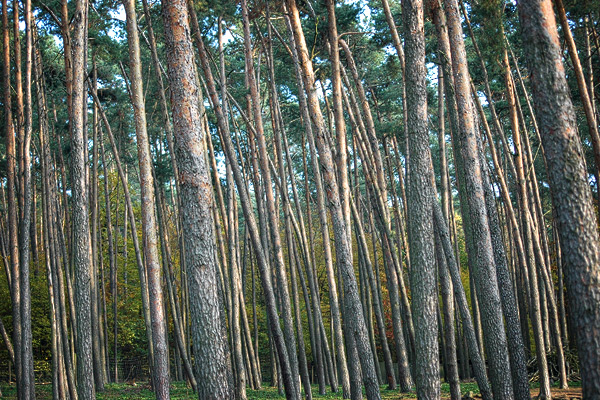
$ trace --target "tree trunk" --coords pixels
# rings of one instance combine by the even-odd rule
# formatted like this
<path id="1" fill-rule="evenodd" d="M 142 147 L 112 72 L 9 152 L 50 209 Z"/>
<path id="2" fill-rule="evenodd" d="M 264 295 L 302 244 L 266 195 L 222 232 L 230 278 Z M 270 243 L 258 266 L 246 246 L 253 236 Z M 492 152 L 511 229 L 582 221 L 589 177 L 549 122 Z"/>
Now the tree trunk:
<path id="1" fill-rule="evenodd" d="M 93 371 L 90 276 L 91 262 L 90 232 L 88 214 L 88 205 L 85 150 L 87 145 L 84 122 L 84 113 L 87 109 L 84 82 L 86 74 L 85 68 L 86 50 L 86 32 L 88 4 L 86 0 L 78 0 L 73 18 L 72 58 L 73 62 L 72 95 L 71 115 L 69 115 L 71 131 L 71 158 L 72 226 L 72 235 L 71 262 L 75 269 L 75 281 L 74 290 L 77 331 L 76 349 L 77 359 L 77 379 L 78 395 L 83 399 L 95 399 Z"/>
<path id="2" fill-rule="evenodd" d="M 290 21 L 294 38 L 298 51 L 303 80 L 308 99 L 308 103 L 311 113 L 311 117 L 317 129 L 314 133 L 316 145 L 319 150 L 319 160 L 333 227 L 336 246 L 337 264 L 343 279 L 344 290 L 345 326 L 347 334 L 353 335 L 361 364 L 363 379 L 368 399 L 380 399 L 380 394 L 374 362 L 374 358 L 369 345 L 368 334 L 360 301 L 352 259 L 352 245 L 345 222 L 340 197 L 331 151 L 327 138 L 326 128 L 320 108 L 315 85 L 314 73 L 300 22 L 299 15 L 295 0 L 287 0 L 286 5 L 290 14 Z"/>
<path id="3" fill-rule="evenodd" d="M 117 274 L 116 255 L 113 246 L 113 232 L 111 203 L 108 183 L 109 177 L 107 172 L 102 131 L 100 128 L 99 139 L 104 179 L 105 211 L 106 224 L 108 248 L 109 265 L 110 269 L 110 284 L 112 300 L 113 328 L 113 346 L 114 368 L 114 383 L 118 383 L 118 335 L 117 308 L 118 302 L 117 279 Z"/>
<path id="4" fill-rule="evenodd" d="M 152 338 L 154 354 L 152 373 L 153 373 L 153 388 L 158 400 L 170 399 L 169 388 L 170 384 L 168 350 L 168 344 L 160 272 L 161 268 L 158 253 L 157 225 L 155 212 L 154 179 L 152 175 L 152 162 L 146 125 L 146 117 L 142 78 L 139 41 L 134 0 L 123 0 L 126 16 L 127 34 L 129 53 L 129 61 L 131 85 L 131 98 L 133 107 L 137 142 L 141 196 L 142 228 L 143 249 L 148 285 Z"/>
<path id="5" fill-rule="evenodd" d="M 263 183 L 266 199 L 267 212 L 275 261 L 275 268 L 282 302 L 280 310 L 284 325 L 283 331 L 288 349 L 288 354 L 293 380 L 292 380 L 295 397 L 300 397 L 300 387 L 298 379 L 299 371 L 296 343 L 287 275 L 283 254 L 278 222 L 278 214 L 271 182 L 272 183 L 263 124 L 261 107 L 252 54 L 248 9 L 246 0 L 242 0 L 242 8 L 245 56 L 245 69 L 249 87 L 252 110 L 252 114 L 258 146 L 258 153 L 263 179 Z"/>
<path id="6" fill-rule="evenodd" d="M 410 166 L 408 176 L 408 226 L 409 246 L 411 250 L 411 269 L 410 278 L 415 331 L 420 333 L 415 339 L 415 376 L 417 396 L 423 399 L 436 399 L 440 397 L 440 388 L 438 352 L 438 329 L 436 317 L 436 306 L 437 300 L 432 208 L 434 200 L 434 193 L 432 189 L 433 174 L 427 127 L 427 108 L 423 4 L 422 0 L 409 0 L 403 3 L 404 23 L 406 35 L 404 49 L 407 58 L 406 79 L 408 137 L 410 160 Z"/>
<path id="7" fill-rule="evenodd" d="M 291 369 L 284 338 L 279 323 L 270 270 L 264 250 L 261 238 L 247 191 L 245 181 L 239 166 L 236 161 L 236 157 L 231 137 L 226 134 L 227 130 L 225 116 L 218 98 L 214 80 L 208 61 L 208 55 L 199 31 L 197 20 L 191 3 L 188 3 L 191 10 L 190 14 L 194 27 L 195 37 L 201 64 L 206 80 L 210 102 L 217 116 L 217 120 L 226 156 L 230 163 L 240 198 L 244 215 L 256 254 L 261 276 L 261 281 L 265 298 L 269 326 L 277 351 L 277 355 L 282 366 L 282 373 L 287 395 L 295 398 L 299 397 L 299 393 L 295 391 L 295 385 L 293 381 L 296 377 L 291 374 Z"/>
<path id="8" fill-rule="evenodd" d="M 465 194 L 466 204 L 461 202 L 463 216 L 469 215 L 471 235 L 474 245 L 469 255 L 475 262 L 474 277 L 482 320 L 482 328 L 485 333 L 483 337 L 490 365 L 490 377 L 495 399 L 513 399 L 513 391 L 506 336 L 502 317 L 500 296 L 496 274 L 494 270 L 495 262 L 485 199 L 485 191 L 482 179 L 482 171 L 476 139 L 478 131 L 474 122 L 475 112 L 471 95 L 469 73 L 457 1 L 445 2 L 445 9 L 448 25 L 449 38 L 452 57 L 453 74 L 457 104 L 459 112 L 459 131 L 454 133 L 454 155 L 462 159 L 464 178 L 459 187 Z"/>
<path id="9" fill-rule="evenodd" d="M 509 351 L 515 398 L 521 398 L 529 396 L 529 383 L 527 375 L 526 356 L 524 350 L 522 333 L 520 328 L 519 313 L 508 268 L 505 250 L 500 231 L 500 227 L 496 209 L 495 200 L 490 184 L 486 184 L 486 204 L 488 208 L 488 215 L 491 225 L 492 240 L 494 248 L 494 255 L 497 266 L 496 270 L 506 323 Z M 483 123 L 492 157 L 500 185 L 500 190 L 507 214 L 507 224 L 513 228 L 513 238 L 516 243 L 517 253 L 516 257 L 522 261 L 519 265 L 522 270 L 526 270 L 525 255 L 521 235 L 502 168 L 499 161 L 495 146 L 480 103 L 473 89 L 473 97 Z M 483 150 L 480 157 L 482 166 L 487 170 Z M 526 309 L 520 309 L 521 313 L 526 313 Z"/>
<path id="10" fill-rule="evenodd" d="M 178 0 L 163 5 L 163 18 L 165 26 L 167 49 L 168 73 L 170 80 L 175 142 L 175 155 L 178 161 L 182 206 L 180 211 L 183 215 L 186 266 L 187 270 L 191 318 L 199 398 L 233 398 L 234 392 L 230 357 L 217 289 L 217 264 L 212 215 L 214 201 L 208 168 L 204 155 L 205 141 L 198 100 L 195 65 L 189 25 L 187 3 L 183 0 Z"/>
<path id="11" fill-rule="evenodd" d="M 147 278 L 137 235 L 137 225 L 134 213 L 127 177 L 127 165 L 125 165 L 125 172 L 123 169 L 112 130 L 96 93 L 91 91 L 92 96 L 94 101 L 97 105 L 100 116 L 103 121 L 107 131 L 114 159 L 120 180 L 123 187 L 126 206 L 124 212 L 124 227 L 123 231 L 124 237 L 124 246 L 123 251 L 125 279 L 125 290 L 124 297 L 126 297 L 127 279 L 127 225 L 129 220 L 139 278 L 142 304 L 142 311 L 144 315 L 144 319 L 148 344 L 148 354 L 150 370 L 152 371 L 154 360 L 154 349 L 152 335 L 152 325 L 150 313 L 149 296 Z"/>
<path id="12" fill-rule="evenodd" d="M 8 7 L 7 0 L 3 0 L 2 4 L 3 36 L 3 85 L 4 89 L 3 98 L 5 124 L 4 128 L 6 144 L 7 176 L 7 203 L 8 225 L 8 238 L 10 262 L 11 280 L 10 289 L 12 309 L 12 332 L 15 357 L 15 365 L 17 385 L 17 394 L 20 395 L 21 385 L 21 333 L 20 278 L 17 218 L 18 210 L 16 199 L 16 163 L 15 132 L 13 122 L 11 104 L 11 86 L 10 82 L 11 72 L 10 43 L 8 19 Z"/>
<path id="13" fill-rule="evenodd" d="M 569 298 L 576 331 L 584 398 L 600 398 L 600 349 L 597 330 L 591 328 L 600 326 L 600 256 L 598 232 L 591 194 L 587 179 L 581 143 L 578 137 L 574 110 L 565 76 L 565 71 L 562 63 L 557 30 L 550 0 L 525 0 L 518 4 L 524 42 L 530 68 L 535 105 L 547 164 L 553 204 L 555 209 L 563 258 L 567 260 L 565 274 Z"/>
<path id="14" fill-rule="evenodd" d="M 97 232 L 98 206 L 97 202 L 98 180 L 97 170 L 98 160 L 98 134 L 97 130 L 98 118 L 96 106 L 93 107 L 92 135 L 93 147 L 91 175 L 89 185 L 90 190 L 91 228 L 92 261 L 91 280 L 90 284 L 91 290 L 91 304 L 92 330 L 99 334 L 92 337 L 93 343 L 94 380 L 97 391 L 103 391 L 105 379 L 103 365 L 103 358 L 101 354 L 101 328 L 99 319 L 98 290 L 98 237 Z M 91 56 L 93 60 L 91 85 L 97 87 L 97 74 L 95 54 Z"/>

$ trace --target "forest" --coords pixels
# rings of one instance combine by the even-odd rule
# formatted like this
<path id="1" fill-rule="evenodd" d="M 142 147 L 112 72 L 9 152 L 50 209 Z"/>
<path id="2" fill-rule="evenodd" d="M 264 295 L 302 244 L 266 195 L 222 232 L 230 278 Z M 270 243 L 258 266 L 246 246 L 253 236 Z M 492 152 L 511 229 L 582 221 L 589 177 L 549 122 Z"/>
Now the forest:
<path id="1" fill-rule="evenodd" d="M 600 399 L 600 86 L 600 0 L 2 0 L 0 203 L 0 399 L 97 399 L 353 399 Z"/>

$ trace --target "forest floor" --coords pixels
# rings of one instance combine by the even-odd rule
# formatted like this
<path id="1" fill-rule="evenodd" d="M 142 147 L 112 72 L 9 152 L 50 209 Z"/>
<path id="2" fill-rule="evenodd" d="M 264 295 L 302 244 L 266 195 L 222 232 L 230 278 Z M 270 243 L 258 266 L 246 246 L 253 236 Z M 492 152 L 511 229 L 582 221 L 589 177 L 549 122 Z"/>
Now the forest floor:
<path id="1" fill-rule="evenodd" d="M 105 391 L 97 393 L 97 400 L 122 399 L 155 399 L 154 395 L 146 382 L 139 382 L 135 384 L 130 383 L 106 384 Z M 572 388 L 564 389 L 552 388 L 553 399 L 582 399 L 581 385 L 576 382 L 571 384 Z M 281 399 L 285 397 L 278 394 L 277 388 L 265 386 L 261 391 L 247 390 L 248 400 Z M 182 382 L 173 382 L 171 393 L 171 399 L 196 399 L 191 389 Z M 383 399 L 415 399 L 417 395 L 413 392 L 407 393 L 401 393 L 397 390 L 386 390 L 383 385 L 381 393 Z M 39 384 L 36 388 L 36 396 L 38 400 L 52 399 L 52 389 L 50 384 Z M 15 385 L 0 384 L 0 399 L 16 399 Z M 462 396 L 471 395 L 475 398 L 480 398 L 476 383 L 461 383 Z M 313 385 L 313 399 L 342 399 L 341 392 L 333 393 L 328 390 L 325 395 L 319 395 L 317 385 Z M 442 399 L 449 399 L 449 385 L 444 383 L 442 387 Z M 538 395 L 539 389 L 533 388 L 531 392 L 533 399 Z"/>

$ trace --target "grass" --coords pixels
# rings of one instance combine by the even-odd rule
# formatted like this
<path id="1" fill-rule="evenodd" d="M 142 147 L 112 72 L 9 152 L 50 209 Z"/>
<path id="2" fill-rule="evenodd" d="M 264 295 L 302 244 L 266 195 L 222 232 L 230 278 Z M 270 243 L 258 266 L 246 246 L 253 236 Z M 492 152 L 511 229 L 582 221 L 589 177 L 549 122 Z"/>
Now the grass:
<path id="1" fill-rule="evenodd" d="M 104 391 L 97 393 L 97 400 L 120 399 L 154 399 L 155 397 L 147 382 L 141 382 L 134 386 L 127 383 L 107 384 Z M 248 389 L 247 394 L 248 400 L 277 399 L 285 398 L 279 395 L 277 387 L 265 386 L 259 391 Z M 188 388 L 184 382 L 173 382 L 171 386 L 171 399 L 197 399 L 190 388 Z M 400 393 L 399 390 L 387 390 L 385 386 L 381 386 L 382 399 L 389 399 L 416 398 L 415 392 L 407 393 Z M 318 385 L 313 385 L 313 399 L 342 399 L 341 389 L 336 393 L 332 393 L 329 386 L 325 395 L 318 395 Z M 52 399 L 52 388 L 50 384 L 37 384 L 36 389 L 37 399 Z M 1 399 L 16 399 L 16 389 L 14 385 L 0 384 L 0 389 L 2 393 Z M 470 391 L 476 394 L 479 393 L 476 383 L 464 383 L 460 385 L 464 394 Z M 442 393 L 449 393 L 449 388 L 448 384 L 442 384 Z"/>
<path id="2" fill-rule="evenodd" d="M 146 381 L 137 383 L 135 386 L 129 383 L 107 384 L 104 391 L 97 393 L 97 400 L 114 399 L 129 399 L 133 400 L 154 399 L 155 397 Z M 277 399 L 281 399 L 285 397 L 278 394 L 278 388 L 266 386 L 259 391 L 248 389 L 247 394 L 248 400 Z M 171 399 L 197 399 L 190 388 L 188 388 L 184 382 L 173 382 L 171 386 Z M 399 390 L 387 390 L 386 386 L 382 386 L 381 391 L 382 399 L 413 399 L 417 397 L 415 391 L 408 393 L 400 393 Z M 52 399 L 52 388 L 50 384 L 37 384 L 36 389 L 37 400 Z M 314 399 L 342 399 L 341 389 L 336 393 L 331 393 L 329 386 L 325 395 L 318 395 L 318 385 L 313 385 L 312 390 Z M 16 399 L 16 390 L 14 385 L 0 384 L 0 389 L 2 393 L 0 399 Z M 479 391 L 476 383 L 472 382 L 463 382 L 461 385 L 461 392 L 463 396 L 469 392 L 478 395 Z M 449 385 L 442 382 L 442 396 L 449 399 Z M 569 384 L 573 387 L 581 386 L 576 382 Z"/>

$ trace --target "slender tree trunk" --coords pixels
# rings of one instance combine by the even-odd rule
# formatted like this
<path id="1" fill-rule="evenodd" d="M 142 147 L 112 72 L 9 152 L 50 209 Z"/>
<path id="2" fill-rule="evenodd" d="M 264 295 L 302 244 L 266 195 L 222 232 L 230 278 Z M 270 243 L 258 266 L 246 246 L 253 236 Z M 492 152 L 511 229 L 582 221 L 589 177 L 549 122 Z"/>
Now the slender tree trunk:
<path id="1" fill-rule="evenodd" d="M 124 241 L 123 256 L 125 264 L 123 268 L 126 273 L 127 269 L 127 226 L 130 225 L 131 233 L 139 276 L 142 304 L 142 309 L 146 330 L 146 335 L 148 342 L 149 363 L 151 371 L 154 360 L 154 349 L 152 337 L 152 325 L 150 313 L 148 284 L 144 265 L 137 236 L 137 226 L 128 184 L 127 173 L 127 165 L 125 165 L 125 172 L 123 169 L 112 130 L 95 91 L 91 91 L 92 96 L 94 101 L 98 107 L 98 110 L 106 128 L 118 173 L 122 185 L 124 189 L 125 204 L 124 217 L 124 227 L 123 231 L 124 237 Z M 127 279 L 127 274 L 125 274 L 125 290 L 124 297 L 126 297 Z"/>
<path id="2" fill-rule="evenodd" d="M 110 284 L 112 300 L 113 333 L 114 378 L 113 382 L 118 384 L 118 324 L 117 315 L 118 307 L 117 272 L 116 256 L 113 244 L 113 234 L 112 215 L 109 187 L 109 177 L 106 165 L 102 131 L 100 128 L 99 139 L 104 180 L 105 209 L 106 227 L 107 233 L 108 251 L 110 271 Z"/>
<path id="3" fill-rule="evenodd" d="M 371 155 L 364 158 L 374 160 L 363 165 L 368 176 L 367 180 L 370 184 L 373 205 L 381 235 L 382 247 L 386 269 L 388 287 L 392 309 L 392 316 L 399 369 L 400 386 L 403 391 L 409 391 L 412 384 L 412 379 L 408 363 L 408 359 L 401 321 L 400 308 L 400 298 L 402 298 L 406 316 L 405 321 L 408 325 L 410 342 L 414 342 L 414 331 L 411 314 L 401 269 L 392 237 L 389 213 L 387 203 L 387 185 L 384 178 L 383 161 L 380 153 L 371 112 L 362 83 L 358 76 L 358 72 L 349 48 L 343 39 L 340 39 L 340 43 L 344 49 L 357 89 L 358 94 L 363 111 L 365 123 L 360 125 L 365 127 L 366 135 L 369 139 L 370 149 L 366 144 L 362 146 L 365 154 Z M 356 109 L 356 117 L 361 120 L 360 112 Z M 359 144 L 366 140 L 358 140 Z"/>
<path id="4" fill-rule="evenodd" d="M 440 243 L 439 234 L 436 233 L 436 255 L 443 307 L 444 321 L 444 332 L 446 348 L 445 347 L 446 370 L 446 379 L 450 385 L 451 400 L 456 400 L 461 398 L 461 394 L 456 353 L 456 338 L 454 326 L 454 303 L 453 286 L 450 279 L 445 255 Z"/>
<path id="5" fill-rule="evenodd" d="M 577 51 L 576 45 L 573 37 L 571 31 L 562 0 L 553 0 L 561 27 L 565 42 L 573 67 L 587 123 L 588 131 L 592 140 L 592 146 L 596 167 L 595 172 L 600 176 L 600 135 L 598 130 L 598 126 L 594 112 L 592 101 L 585 78 L 582 66 Z"/>
<path id="6" fill-rule="evenodd" d="M 484 399 L 492 399 L 492 393 L 488 381 L 484 362 L 479 351 L 479 347 L 476 340 L 476 335 L 472 317 L 470 313 L 463 285 L 450 240 L 449 230 L 443 218 L 442 212 L 440 206 L 434 205 L 433 213 L 436 231 L 439 235 L 446 258 L 455 296 L 462 320 L 470 358 L 472 360 L 474 373 L 481 393 Z"/>
<path id="7" fill-rule="evenodd" d="M 373 268 L 368 252 L 368 247 L 364 231 L 360 217 L 353 199 L 351 199 L 351 205 L 353 217 L 357 232 L 357 237 L 359 242 L 359 246 L 362 250 L 365 267 L 368 277 L 369 286 L 374 300 L 374 308 L 377 326 L 379 333 L 387 376 L 388 388 L 391 388 L 391 382 L 395 382 L 395 373 L 386 333 L 386 326 L 384 320 L 382 302 L 374 275 Z"/>
<path id="8" fill-rule="evenodd" d="M 343 279 L 344 293 L 345 320 L 344 322 L 347 334 L 353 335 L 359 355 L 365 388 L 368 399 L 380 399 L 380 395 L 373 355 L 368 340 L 368 334 L 360 300 L 352 260 L 352 244 L 345 223 L 345 219 L 340 201 L 339 187 L 336 178 L 331 151 L 327 138 L 327 134 L 316 91 L 314 74 L 305 41 L 295 0 L 287 0 L 286 4 L 290 17 L 291 26 L 298 52 L 305 89 L 307 93 L 311 117 L 317 129 L 314 133 L 316 144 L 319 150 L 319 160 L 333 226 L 336 248 L 337 264 Z"/>
<path id="9" fill-rule="evenodd" d="M 314 141 L 313 130 L 306 97 L 304 90 L 304 84 L 298 60 L 298 52 L 288 20 L 286 19 L 291 36 L 291 51 L 296 74 L 296 80 L 299 90 L 299 104 L 306 135 L 308 139 L 312 165 L 314 173 L 314 182 L 316 187 L 317 205 L 323 240 L 323 246 L 325 265 L 329 287 L 329 295 L 330 307 L 333 329 L 333 341 L 338 347 L 343 346 L 342 328 L 337 287 L 335 280 L 330 242 L 329 225 L 326 212 L 325 197 L 322 178 L 318 163 Z M 324 329 L 320 303 L 319 288 L 315 272 L 313 271 L 315 258 L 314 243 L 312 239 L 312 215 L 310 208 L 308 185 L 308 179 L 305 183 L 307 214 L 307 220 L 309 228 L 309 241 L 311 258 L 313 262 L 306 270 L 312 294 L 315 323 L 315 335 L 317 339 L 317 347 L 315 351 L 317 355 L 317 372 L 319 380 L 319 394 L 325 394 L 325 377 L 328 373 L 332 392 L 338 392 L 338 382 L 330 361 L 329 348 L 326 336 L 321 335 L 321 329 Z M 306 149 L 303 138 L 303 163 L 305 174 L 307 170 Z"/>
<path id="10" fill-rule="evenodd" d="M 258 153 L 266 198 L 267 213 L 272 237 L 271 237 L 275 261 L 275 267 L 282 302 L 280 310 L 284 324 L 283 332 L 285 337 L 292 376 L 293 389 L 296 393 L 294 397 L 300 397 L 300 388 L 298 380 L 299 372 L 296 344 L 287 276 L 283 255 L 274 194 L 272 188 L 272 182 L 266 145 L 258 87 L 254 70 L 254 61 L 252 57 L 250 30 L 247 4 L 246 0 L 242 0 L 242 8 L 245 56 L 245 67 L 250 93 L 251 103 L 258 147 Z"/>
<path id="11" fill-rule="evenodd" d="M 148 284 L 150 313 L 152 326 L 152 338 L 154 354 L 152 373 L 153 373 L 153 388 L 158 399 L 170 399 L 169 388 L 170 382 L 169 371 L 168 344 L 165 320 L 158 248 L 157 225 L 155 212 L 154 179 L 152 175 L 152 162 L 146 125 L 145 101 L 143 90 L 139 41 L 134 0 L 123 0 L 126 16 L 131 86 L 131 96 L 134 114 L 138 153 L 140 186 L 141 191 L 142 229 L 143 248 Z"/>
<path id="12" fill-rule="evenodd" d="M 295 264 L 298 260 L 297 253 L 297 248 L 292 236 L 292 225 L 298 226 L 293 221 L 292 210 L 289 197 L 284 158 L 284 153 L 282 136 L 285 135 L 283 127 L 283 120 L 280 115 L 279 102 L 275 79 L 275 71 L 271 39 L 271 25 L 268 25 L 268 37 L 267 50 L 265 51 L 268 68 L 271 97 L 272 122 L 274 134 L 274 140 L 275 154 L 278 160 L 278 167 L 277 171 L 273 170 L 274 177 L 279 175 L 280 179 L 274 178 L 281 193 L 282 205 L 284 210 L 286 237 L 288 245 L 288 256 L 290 263 L 292 293 L 294 304 L 294 317 L 296 325 L 296 333 L 298 337 L 299 367 L 301 377 L 301 381 L 304 388 L 306 399 L 312 399 L 312 391 L 308 371 L 303 331 L 301 320 L 299 298 Z M 267 8 L 267 18 L 271 17 Z M 303 236 L 297 231 L 299 239 Z"/>
<path id="13" fill-rule="evenodd" d="M 52 180 L 51 169 L 47 112 L 42 62 L 38 47 L 34 53 L 35 80 L 37 92 L 39 132 L 42 201 L 42 239 L 44 243 L 48 285 L 51 308 L 53 371 L 53 396 L 64 399 L 67 395 L 67 382 L 71 397 L 77 399 L 75 387 L 73 380 L 73 374 L 71 369 L 65 383 L 64 363 L 70 361 L 67 341 L 67 346 L 63 347 L 62 340 L 61 317 L 64 304 L 61 300 L 56 272 L 59 261 L 59 253 L 56 246 L 55 215 L 53 206 L 54 200 L 51 194 L 55 190 L 51 185 Z"/>
<path id="14" fill-rule="evenodd" d="M 98 209 L 97 200 L 98 180 L 97 176 L 98 154 L 97 128 L 98 122 L 97 110 L 94 105 L 93 112 L 93 124 L 92 128 L 93 132 L 92 137 L 93 145 L 92 166 L 89 186 L 90 190 L 91 228 L 92 261 L 91 280 L 90 284 L 91 290 L 91 304 L 92 330 L 98 334 L 92 336 L 93 346 L 94 377 L 95 385 L 97 391 L 103 391 L 105 379 L 103 365 L 103 358 L 101 354 L 101 328 L 99 319 L 98 290 L 98 250 L 97 229 Z M 92 77 L 91 84 L 95 88 L 97 84 L 97 75 L 95 55 L 93 55 Z"/>
<path id="15" fill-rule="evenodd" d="M 12 332 L 15 357 L 15 366 L 17 385 L 17 394 L 20 395 L 21 387 L 21 333 L 20 278 L 17 216 L 18 208 L 16 200 L 16 165 L 15 132 L 13 122 L 11 104 L 11 87 L 10 80 L 11 72 L 10 43 L 8 19 L 8 7 L 7 0 L 2 0 L 3 37 L 3 84 L 4 90 L 3 97 L 5 125 L 4 129 L 6 144 L 7 176 L 7 193 L 8 237 L 11 278 L 10 288 L 12 308 Z"/>
<path id="16" fill-rule="evenodd" d="M 183 366 L 192 388 L 194 392 L 197 392 L 197 384 L 187 349 L 186 341 L 184 335 L 184 329 L 182 325 L 181 310 L 174 288 L 174 272 L 172 268 L 172 261 L 168 235 L 165 225 L 165 219 L 166 209 L 164 196 L 164 192 L 161 191 L 160 185 L 155 179 L 155 194 L 159 201 L 157 208 L 157 218 L 161 240 L 161 251 L 163 255 L 163 266 L 165 279 L 169 297 L 169 303 L 173 317 L 173 323 L 175 334 L 177 357 L 183 360 Z M 178 371 L 179 376 L 182 377 L 181 371 Z M 182 368 L 179 365 L 178 370 Z"/>
<path id="17" fill-rule="evenodd" d="M 232 298 L 231 313 L 231 333 L 233 344 L 233 355 L 236 374 L 235 375 L 235 381 L 236 399 L 242 400 L 246 400 L 246 372 L 244 367 L 242 349 L 242 341 L 240 321 L 240 313 L 243 312 L 243 305 L 240 304 L 240 297 L 239 288 L 241 287 L 239 270 L 235 250 L 238 245 L 236 240 L 234 219 L 238 217 L 234 213 L 234 204 L 237 200 L 235 193 L 233 178 L 230 166 L 228 164 L 227 169 L 228 204 L 229 244 L 228 242 L 229 250 L 228 264 L 231 270 L 230 273 Z"/>

